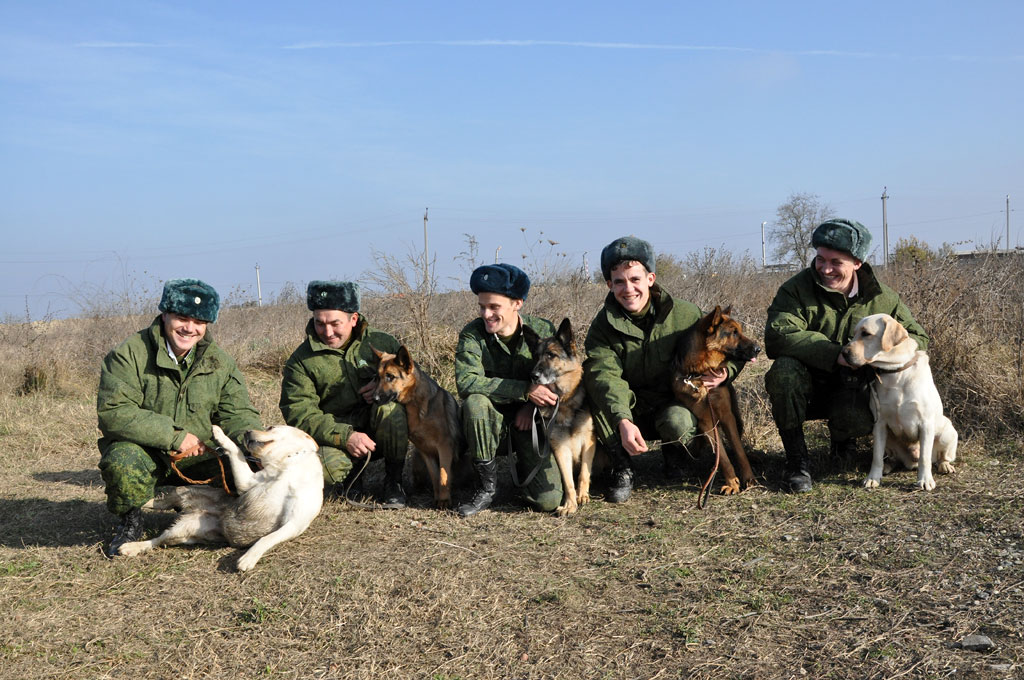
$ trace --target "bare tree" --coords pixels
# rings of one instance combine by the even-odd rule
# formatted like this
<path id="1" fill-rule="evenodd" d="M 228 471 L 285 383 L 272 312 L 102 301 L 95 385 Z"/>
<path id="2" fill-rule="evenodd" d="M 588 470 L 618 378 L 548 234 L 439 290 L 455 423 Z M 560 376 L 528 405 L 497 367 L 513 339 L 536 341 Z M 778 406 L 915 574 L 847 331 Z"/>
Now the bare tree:
<path id="1" fill-rule="evenodd" d="M 778 262 L 794 262 L 803 266 L 810 260 L 812 251 L 810 244 L 812 231 L 821 223 L 836 215 L 832 207 L 820 201 L 818 195 L 806 193 L 794 193 L 789 196 L 788 200 L 777 208 L 776 215 L 777 219 L 770 230 L 770 235 L 774 242 L 773 255 Z"/>

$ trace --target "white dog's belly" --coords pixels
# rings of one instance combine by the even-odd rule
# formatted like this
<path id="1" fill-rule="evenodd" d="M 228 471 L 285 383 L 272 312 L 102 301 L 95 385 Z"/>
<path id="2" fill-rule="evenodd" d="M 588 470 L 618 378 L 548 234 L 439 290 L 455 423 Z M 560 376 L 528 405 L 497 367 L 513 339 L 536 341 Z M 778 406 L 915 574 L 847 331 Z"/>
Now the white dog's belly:
<path id="1" fill-rule="evenodd" d="M 279 490 L 272 487 L 256 487 L 240 497 L 222 516 L 222 532 L 230 545 L 237 548 L 248 547 L 264 536 L 278 529 L 284 521 L 285 489 Z"/>

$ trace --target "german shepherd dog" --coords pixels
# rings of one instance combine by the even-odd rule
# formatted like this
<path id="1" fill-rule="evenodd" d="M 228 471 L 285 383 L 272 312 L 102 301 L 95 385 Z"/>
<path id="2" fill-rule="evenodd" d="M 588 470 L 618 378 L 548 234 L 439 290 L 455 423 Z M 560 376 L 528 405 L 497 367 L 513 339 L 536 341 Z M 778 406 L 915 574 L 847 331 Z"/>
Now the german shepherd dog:
<path id="1" fill-rule="evenodd" d="M 702 384 L 700 375 L 723 366 L 727 359 L 753 361 L 761 349 L 755 341 L 743 334 L 741 324 L 730 317 L 731 307 L 716 307 L 713 311 L 704 316 L 682 334 L 678 343 L 673 367 L 672 388 L 677 399 L 696 415 L 700 432 L 711 440 L 714 453 L 720 462 L 724 478 L 720 491 L 727 495 L 736 494 L 756 483 L 741 440 L 742 423 L 733 384 L 721 385 L 710 390 Z M 716 432 L 719 424 L 727 436 L 739 467 L 738 476 Z"/>
<path id="2" fill-rule="evenodd" d="M 541 338 L 529 327 L 523 326 L 524 336 L 536 361 L 530 377 L 533 382 L 546 386 L 558 396 L 559 400 L 555 406 L 540 406 L 538 410 L 546 425 L 548 442 L 561 474 L 563 489 L 563 504 L 556 509 L 557 515 L 564 516 L 575 513 L 579 505 L 589 502 L 589 490 L 592 472 L 599 472 L 606 464 L 606 458 L 594 432 L 592 415 L 587 405 L 582 381 L 583 367 L 574 339 L 570 322 L 567 317 L 561 323 L 555 335 L 547 338 Z M 578 482 L 574 484 L 573 476 L 574 468 L 578 471 Z"/>
<path id="3" fill-rule="evenodd" d="M 404 406 L 407 419 L 409 438 L 426 467 L 432 483 L 435 501 L 438 509 L 449 509 L 452 502 L 452 477 L 454 465 L 459 461 L 464 446 L 459 417 L 459 407 L 454 397 L 414 364 L 407 348 L 403 344 L 396 355 L 373 349 L 379 360 L 377 386 L 372 397 L 378 404 L 396 401 Z"/>

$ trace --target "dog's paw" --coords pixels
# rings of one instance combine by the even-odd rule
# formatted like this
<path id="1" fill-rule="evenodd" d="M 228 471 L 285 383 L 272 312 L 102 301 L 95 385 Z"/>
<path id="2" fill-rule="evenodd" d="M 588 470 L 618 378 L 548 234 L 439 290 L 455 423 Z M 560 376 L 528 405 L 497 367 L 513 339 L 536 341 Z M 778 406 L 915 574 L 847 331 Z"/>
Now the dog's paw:
<path id="1" fill-rule="evenodd" d="M 953 464 L 947 461 L 940 461 L 937 466 L 937 471 L 941 474 L 952 474 L 956 472 L 956 470 Z"/>
<path id="2" fill-rule="evenodd" d="M 437 498 L 436 501 L 436 506 L 438 510 L 450 510 L 452 505 L 451 498 Z"/>
<path id="3" fill-rule="evenodd" d="M 118 555 L 129 557 L 133 557 L 148 551 L 151 547 L 149 541 L 137 541 L 133 542 L 128 542 L 121 545 L 118 550 Z"/>
<path id="4" fill-rule="evenodd" d="M 918 480 L 914 486 L 919 490 L 931 491 L 931 490 L 935 489 L 936 485 L 935 481 L 931 478 L 927 478 L 922 480 Z"/>
<path id="5" fill-rule="evenodd" d="M 212 425 L 212 431 L 214 440 L 225 450 L 233 453 L 239 450 L 234 443 L 224 432 L 218 425 Z"/>
<path id="6" fill-rule="evenodd" d="M 581 505 L 587 504 L 590 500 L 589 492 L 583 492 L 578 494 L 577 499 L 578 504 Z"/>
<path id="7" fill-rule="evenodd" d="M 256 565 L 260 558 L 260 556 L 253 555 L 251 552 L 247 552 L 240 557 L 237 563 L 236 567 L 239 572 L 246 572 L 252 569 Z"/>
<path id="8" fill-rule="evenodd" d="M 568 499 L 565 503 L 557 508 L 555 512 L 557 516 L 564 517 L 575 513 L 578 508 L 577 502 L 572 499 Z"/>
<path id="9" fill-rule="evenodd" d="M 740 482 L 736 476 L 730 479 L 726 479 L 724 484 L 720 488 L 720 493 L 724 495 L 734 495 L 740 493 L 741 489 Z"/>
<path id="10" fill-rule="evenodd" d="M 863 483 L 864 488 L 870 489 L 879 487 L 880 483 L 880 480 L 872 477 L 867 477 Z"/>

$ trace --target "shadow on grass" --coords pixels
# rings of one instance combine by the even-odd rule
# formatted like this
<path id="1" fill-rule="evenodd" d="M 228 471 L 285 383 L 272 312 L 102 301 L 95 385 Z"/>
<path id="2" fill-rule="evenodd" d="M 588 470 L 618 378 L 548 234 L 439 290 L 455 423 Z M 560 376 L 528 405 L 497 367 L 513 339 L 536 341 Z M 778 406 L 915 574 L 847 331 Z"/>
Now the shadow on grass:
<path id="1" fill-rule="evenodd" d="M 88 545 L 109 538 L 108 534 L 112 532 L 115 519 L 102 504 L 79 499 L 59 501 L 42 498 L 24 498 L 20 499 L 0 498 L 0 545 L 14 548 L 34 546 L 59 547 Z"/>

